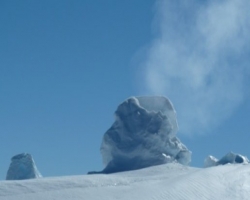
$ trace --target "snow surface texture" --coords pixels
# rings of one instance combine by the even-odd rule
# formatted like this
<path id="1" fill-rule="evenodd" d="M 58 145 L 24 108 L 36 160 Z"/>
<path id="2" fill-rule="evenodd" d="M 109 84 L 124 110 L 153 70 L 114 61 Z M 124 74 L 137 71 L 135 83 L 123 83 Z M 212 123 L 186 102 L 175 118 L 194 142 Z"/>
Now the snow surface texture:
<path id="1" fill-rule="evenodd" d="M 104 164 L 106 166 L 104 170 L 99 173 L 111 173 L 138 169 L 155 165 L 163 164 L 171 162 L 177 162 L 186 165 L 191 161 L 191 153 L 180 141 L 176 136 L 178 128 L 176 117 L 176 113 L 171 102 L 166 98 L 162 96 L 147 96 L 143 97 L 131 97 L 119 105 L 115 113 L 115 122 L 111 127 L 104 135 L 101 147 L 101 152 Z M 99 172 L 88 172 L 91 173 L 97 173 Z"/>
<path id="2" fill-rule="evenodd" d="M 204 163 L 204 167 L 210 167 L 220 165 L 224 165 L 230 163 L 245 163 L 243 164 L 249 163 L 249 161 L 247 157 L 239 154 L 236 154 L 232 152 L 231 152 L 227 154 L 219 160 L 216 158 L 212 156 L 208 156 L 205 160 Z"/>
<path id="3" fill-rule="evenodd" d="M 38 178 L 42 177 L 36 166 L 34 161 L 31 155 L 26 153 L 21 153 L 23 154 L 19 154 L 13 157 L 12 157 L 10 166 L 7 173 L 6 180 L 18 180 L 29 179 Z"/>
<path id="4" fill-rule="evenodd" d="M 234 166 L 234 164 L 208 168 L 194 168 L 174 163 L 156 166 L 133 171 L 111 174 L 99 174 L 91 176 L 86 175 L 65 177 L 46 178 L 17 181 L 0 181 L 0 200 L 79 200 L 83 199 L 90 200 L 144 200 L 233 200 L 249 200 L 250 194 L 250 169 L 249 165 L 239 164 Z"/>

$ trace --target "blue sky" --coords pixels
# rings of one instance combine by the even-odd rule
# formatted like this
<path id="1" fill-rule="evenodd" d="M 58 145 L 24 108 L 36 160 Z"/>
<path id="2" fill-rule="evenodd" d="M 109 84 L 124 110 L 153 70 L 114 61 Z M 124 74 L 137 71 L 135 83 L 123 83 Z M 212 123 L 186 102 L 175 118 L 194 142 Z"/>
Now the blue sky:
<path id="1" fill-rule="evenodd" d="M 237 3 L 221 1 L 213 4 L 205 2 L 201 4 L 197 1 L 171 3 L 171 1 L 117 1 L 113 0 L 105 1 L 98 0 L 92 1 L 79 0 L 69 1 L 64 0 L 42 1 L 4 1 L 0 2 L 0 145 L 0 179 L 4 179 L 12 156 L 24 152 L 32 154 L 39 169 L 44 176 L 54 176 L 84 174 L 88 171 L 103 169 L 99 150 L 103 134 L 113 123 L 113 113 L 120 102 L 133 95 L 163 95 L 169 97 L 177 111 L 180 130 L 178 137 L 193 153 L 191 166 L 202 166 L 204 159 L 209 153 L 219 158 L 231 150 L 250 157 L 250 149 L 248 149 L 250 108 L 248 87 L 250 70 L 249 47 L 249 15 L 245 8 L 249 6 L 248 2 Z"/>

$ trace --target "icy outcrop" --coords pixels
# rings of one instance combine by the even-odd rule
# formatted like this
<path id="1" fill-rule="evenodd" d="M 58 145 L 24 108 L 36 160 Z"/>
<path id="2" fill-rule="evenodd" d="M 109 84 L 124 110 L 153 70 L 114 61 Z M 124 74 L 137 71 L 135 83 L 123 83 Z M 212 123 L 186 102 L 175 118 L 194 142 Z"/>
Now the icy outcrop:
<path id="1" fill-rule="evenodd" d="M 122 171 L 132 170 L 172 162 L 177 162 L 186 165 L 191 161 L 191 153 L 180 141 L 176 136 L 178 128 L 176 117 L 176 113 L 171 102 L 167 98 L 160 96 L 147 96 L 145 97 L 131 97 L 119 105 L 115 113 L 115 122 L 111 127 L 104 135 L 101 147 L 101 152 L 105 168 L 105 169 L 99 173 L 112 173 Z M 93 174 L 98 172 L 89 172 Z"/>
<path id="2" fill-rule="evenodd" d="M 21 153 L 23 154 L 19 154 L 13 157 L 12 157 L 10 166 L 9 167 L 6 178 L 6 180 L 18 180 L 29 179 L 38 178 L 42 177 L 36 166 L 34 161 L 31 155 L 26 153 Z"/>
<path id="3" fill-rule="evenodd" d="M 204 167 L 210 167 L 220 165 L 224 165 L 230 163 L 234 164 L 237 163 L 241 163 L 245 164 L 250 162 L 249 161 L 247 157 L 240 154 L 236 154 L 232 152 L 231 152 L 227 154 L 219 160 L 212 156 L 208 156 L 205 160 L 204 163 Z"/>
<path id="4" fill-rule="evenodd" d="M 210 155 L 210 156 L 207 157 L 204 162 L 204 167 L 209 167 L 216 166 L 218 161 L 218 159 Z"/>

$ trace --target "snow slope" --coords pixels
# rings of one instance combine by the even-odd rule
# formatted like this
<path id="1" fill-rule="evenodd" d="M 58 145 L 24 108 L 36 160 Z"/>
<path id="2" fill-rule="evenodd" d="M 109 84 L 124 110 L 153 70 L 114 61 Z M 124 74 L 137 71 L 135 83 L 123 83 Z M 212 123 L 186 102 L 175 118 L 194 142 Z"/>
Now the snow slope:
<path id="1" fill-rule="evenodd" d="M 247 200 L 250 196 L 250 165 L 242 164 L 232 164 L 202 169 L 189 167 L 174 163 L 161 165 L 138 170 L 112 174 L 106 174 L 86 175 L 66 177 L 45 178 L 17 181 L 0 181 L 0 200 L 77 200 L 83 199 L 90 200 L 99 200 L 103 199 L 112 200 L 167 200 L 203 200 L 207 199 L 220 200 L 224 199 L 231 200 Z"/>

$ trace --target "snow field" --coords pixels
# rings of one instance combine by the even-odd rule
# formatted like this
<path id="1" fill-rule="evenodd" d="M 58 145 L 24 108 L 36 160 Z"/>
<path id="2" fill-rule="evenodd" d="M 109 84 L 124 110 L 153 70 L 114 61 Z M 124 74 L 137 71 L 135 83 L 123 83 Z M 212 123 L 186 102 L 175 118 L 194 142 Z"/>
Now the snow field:
<path id="1" fill-rule="evenodd" d="M 97 200 L 103 199 L 112 200 L 126 200 L 130 199 L 143 200 L 199 200 L 209 200 L 207 199 L 220 200 L 224 199 L 231 200 L 249 200 L 250 194 L 250 165 L 231 165 L 231 164 L 203 169 L 188 167 L 173 163 L 171 164 L 161 165 L 138 170 L 113 174 L 107 175 L 104 174 L 46 178 L 18 181 L 0 181 L 0 200 L 63 200 L 80 200 L 78 199 Z"/>

